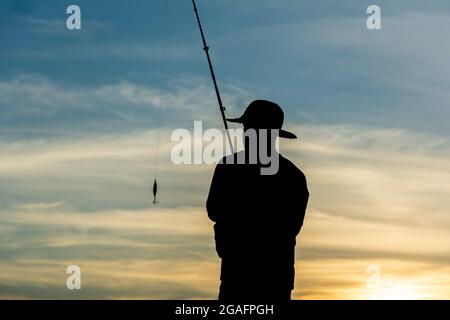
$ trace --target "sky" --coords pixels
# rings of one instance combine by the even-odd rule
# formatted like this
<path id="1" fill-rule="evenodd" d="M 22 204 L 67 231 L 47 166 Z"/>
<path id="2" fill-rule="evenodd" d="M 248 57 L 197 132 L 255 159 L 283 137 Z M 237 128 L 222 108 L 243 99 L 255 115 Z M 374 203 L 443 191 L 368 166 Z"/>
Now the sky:
<path id="1" fill-rule="evenodd" d="M 206 216 L 205 203 L 214 165 L 175 165 L 170 161 L 172 131 L 181 127 L 192 131 L 194 120 L 201 120 L 205 128 L 223 128 L 190 0 L 93 1 L 4 0 L 0 2 L 0 223 L 0 299 L 214 299 L 217 295 L 220 262 L 215 254 L 212 224 Z M 251 100 L 259 98 L 277 101 L 285 110 L 285 126 L 301 138 L 294 141 L 280 141 L 280 150 L 306 174 L 311 195 L 303 228 L 297 240 L 295 299 L 450 299 L 450 134 L 448 101 L 450 97 L 450 3 L 445 0 L 421 1 L 417 0 L 377 1 L 381 9 L 382 30 L 368 30 L 366 25 L 368 1 L 350 1 L 197 0 L 227 114 L 237 117 Z M 70 31 L 66 29 L 66 9 L 71 3 L 81 7 L 82 29 Z M 66 289 L 66 266 L 79 264 L 82 274 L 82 290 Z M 159 205 L 153 206 L 151 188 L 155 174 L 154 160 L 158 158 Z M 377 287 L 368 285 L 373 268 L 381 271 Z M 155 150 L 158 127 L 160 132 L 160 148 Z"/>

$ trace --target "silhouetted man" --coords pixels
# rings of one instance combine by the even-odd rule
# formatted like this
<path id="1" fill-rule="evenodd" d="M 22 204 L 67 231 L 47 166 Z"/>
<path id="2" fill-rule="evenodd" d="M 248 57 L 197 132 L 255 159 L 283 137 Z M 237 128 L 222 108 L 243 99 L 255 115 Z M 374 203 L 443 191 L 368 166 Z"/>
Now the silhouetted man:
<path id="1" fill-rule="evenodd" d="M 271 139 L 271 133 L 276 134 L 280 137 L 294 139 L 295 135 L 281 129 L 284 118 L 283 110 L 276 104 L 262 99 L 251 103 L 240 118 L 227 120 L 233 122 L 242 123 L 244 127 L 245 151 L 224 158 L 216 167 L 212 181 L 207 202 L 208 217 L 215 222 L 214 228 L 217 253 L 222 260 L 219 300 L 289 300 L 294 286 L 294 271 L 296 237 L 302 227 L 309 194 L 304 174 L 290 161 L 278 154 L 275 148 L 276 137 Z M 273 161 L 275 155 L 278 161 L 276 170 L 268 170 L 265 175 L 262 170 L 271 166 L 260 158 L 264 152 L 268 153 Z M 252 136 L 249 132 L 256 132 L 256 141 Z M 262 129 L 272 129 L 266 135 Z M 259 158 L 254 161 L 255 151 Z M 242 156 L 246 161 L 242 164 Z"/>

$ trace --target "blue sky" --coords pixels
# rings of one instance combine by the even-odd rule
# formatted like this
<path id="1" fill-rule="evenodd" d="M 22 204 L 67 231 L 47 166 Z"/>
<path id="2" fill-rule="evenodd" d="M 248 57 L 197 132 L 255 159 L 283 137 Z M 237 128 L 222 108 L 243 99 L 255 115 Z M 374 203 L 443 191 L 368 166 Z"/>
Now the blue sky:
<path id="1" fill-rule="evenodd" d="M 275 100 L 285 107 L 290 122 L 353 123 L 380 127 L 397 127 L 448 135 L 446 94 L 441 91 L 449 81 L 445 58 L 449 48 L 447 41 L 449 33 L 445 19 L 439 19 L 450 7 L 445 1 L 433 1 L 433 5 L 404 1 L 383 1 L 378 3 L 382 8 L 384 30 L 371 32 L 365 28 L 365 10 L 370 1 L 349 1 L 344 4 L 329 1 L 309 2 L 237 1 L 205 1 L 199 3 L 219 80 L 225 94 L 228 85 L 236 85 L 249 92 L 250 97 L 264 97 Z M 98 1 L 80 1 L 83 23 L 82 31 L 69 31 L 64 28 L 66 2 L 4 1 L 2 5 L 2 25 L 1 34 L 5 45 L 2 51 L 1 79 L 7 81 L 24 74 L 41 76 L 65 89 L 82 91 L 90 88 L 126 82 L 158 90 L 162 56 L 164 9 L 162 1 L 134 1 L 131 5 L 124 1 L 110 1 L 107 6 Z M 109 131 L 125 125 L 127 129 L 154 126 L 155 111 L 151 106 L 137 110 L 126 105 L 110 106 L 105 102 L 96 109 L 88 111 L 77 105 L 42 116 L 30 118 L 13 114 L 9 111 L 0 118 L 4 127 L 29 126 L 31 121 L 34 127 L 56 127 L 63 122 L 64 132 L 76 132 L 81 124 L 94 130 L 100 120 Z M 166 81 L 170 84 L 182 77 L 199 78 L 189 83 L 195 86 L 195 81 L 208 85 L 208 72 L 201 48 L 199 36 L 190 1 L 169 1 Z M 138 116 L 139 120 L 122 122 L 110 109 L 126 114 Z M 240 111 L 248 101 L 242 96 L 232 107 Z M 214 99 L 207 102 L 214 109 Z M 174 122 L 166 121 L 165 126 L 171 126 Z M 171 119 L 168 111 L 164 116 Z M 110 128 L 107 121 L 113 121 Z M 202 114 L 194 114 L 198 119 Z"/>
<path id="2" fill-rule="evenodd" d="M 216 294 L 219 265 L 214 250 L 211 225 L 203 210 L 213 166 L 176 166 L 170 162 L 170 133 L 177 128 L 192 128 L 194 120 L 204 120 L 207 127 L 222 127 L 191 2 L 187 0 L 129 1 L 77 1 L 82 13 L 82 31 L 68 31 L 65 27 L 66 7 L 73 2 L 55 1 L 2 0 L 0 6 L 0 174 L 0 270 L 0 297 L 51 298 L 213 298 Z M 307 174 L 311 195 L 305 226 L 299 241 L 296 298 L 376 298 L 385 297 L 430 298 L 449 297 L 450 271 L 448 267 L 450 172 L 449 108 L 450 68 L 450 3 L 446 1 L 376 1 L 382 11 L 382 30 L 369 31 L 366 27 L 366 8 L 372 1 L 211 1 L 197 0 L 228 116 L 238 115 L 253 98 L 276 100 L 286 111 L 286 125 L 302 140 L 281 142 L 282 151 Z M 151 205 L 155 136 L 160 96 L 163 100 L 160 164 L 160 206 Z M 80 294 L 65 290 L 65 266 L 79 263 L 88 282 Z M 382 266 L 385 282 L 379 292 L 367 292 L 365 285 L 366 267 L 372 263 Z M 164 93 L 160 91 L 163 42 L 167 51 Z M 169 8 L 166 22 L 163 8 L 167 2 Z M 167 38 L 162 36 L 167 21 Z"/>

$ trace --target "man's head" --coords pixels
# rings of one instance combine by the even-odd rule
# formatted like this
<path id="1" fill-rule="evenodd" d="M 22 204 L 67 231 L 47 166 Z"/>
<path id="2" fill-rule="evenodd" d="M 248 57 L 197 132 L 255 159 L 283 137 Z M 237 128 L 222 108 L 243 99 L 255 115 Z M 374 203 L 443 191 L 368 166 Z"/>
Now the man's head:
<path id="1" fill-rule="evenodd" d="M 254 129 L 258 131 L 260 129 L 275 129 L 279 130 L 279 137 L 284 138 L 293 139 L 298 138 L 294 134 L 284 130 L 282 128 L 284 120 L 284 113 L 280 106 L 276 103 L 265 100 L 255 100 L 249 104 L 244 113 L 241 117 L 232 119 L 227 119 L 229 122 L 242 123 L 245 131 L 249 129 Z"/>
<path id="2" fill-rule="evenodd" d="M 284 118 L 284 112 L 278 104 L 264 100 L 255 100 L 247 107 L 244 113 L 241 117 L 234 119 L 228 119 L 228 121 L 244 124 L 244 139 L 246 155 L 248 159 L 249 163 L 258 163 L 262 165 L 261 170 L 261 174 L 266 175 L 272 175 L 277 173 L 279 168 L 279 158 L 277 141 L 277 137 L 292 139 L 298 138 L 295 135 L 282 129 Z"/>

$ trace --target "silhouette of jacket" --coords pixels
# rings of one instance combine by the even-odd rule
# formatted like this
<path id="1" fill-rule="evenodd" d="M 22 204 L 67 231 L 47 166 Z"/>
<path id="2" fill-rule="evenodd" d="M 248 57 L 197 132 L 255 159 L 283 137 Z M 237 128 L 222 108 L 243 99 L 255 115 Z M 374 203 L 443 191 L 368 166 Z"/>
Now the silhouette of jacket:
<path id="1" fill-rule="evenodd" d="M 214 222 L 216 249 L 219 256 L 222 260 L 221 271 L 221 283 L 219 300 L 240 300 L 244 299 L 273 300 L 289 300 L 294 284 L 295 269 L 294 271 L 296 237 L 302 227 L 309 195 L 305 176 L 293 163 L 280 155 L 278 172 L 274 175 L 261 175 L 259 164 L 226 164 L 220 163 L 216 166 L 207 201 L 207 210 L 209 218 Z"/>

